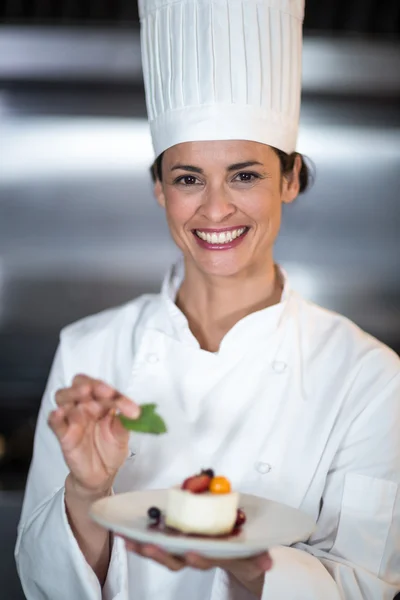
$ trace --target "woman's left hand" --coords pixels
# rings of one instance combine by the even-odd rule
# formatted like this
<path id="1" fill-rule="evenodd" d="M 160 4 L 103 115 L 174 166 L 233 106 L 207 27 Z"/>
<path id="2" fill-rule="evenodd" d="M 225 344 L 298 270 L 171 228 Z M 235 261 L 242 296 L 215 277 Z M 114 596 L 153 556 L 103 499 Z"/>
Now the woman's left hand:
<path id="1" fill-rule="evenodd" d="M 225 560 L 209 559 L 194 553 L 188 553 L 181 557 L 175 556 L 168 553 L 156 546 L 148 544 L 143 544 L 125 539 L 125 544 L 127 549 L 139 555 L 150 559 L 164 566 L 172 571 L 179 571 L 185 567 L 189 567 L 201 570 L 208 570 L 217 567 L 223 569 L 234 576 L 237 580 L 251 592 L 261 599 L 265 573 L 272 568 L 272 560 L 268 552 L 263 553 L 254 557 L 243 559 L 235 559 Z"/>

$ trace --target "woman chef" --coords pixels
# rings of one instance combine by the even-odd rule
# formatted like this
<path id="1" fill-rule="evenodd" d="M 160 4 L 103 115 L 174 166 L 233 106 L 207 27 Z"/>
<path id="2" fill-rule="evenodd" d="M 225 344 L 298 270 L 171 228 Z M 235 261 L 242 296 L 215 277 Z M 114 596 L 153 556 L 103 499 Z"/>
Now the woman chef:
<path id="1" fill-rule="evenodd" d="M 141 0 L 143 65 L 151 130 L 157 158 L 155 194 L 166 215 L 172 236 L 183 256 L 166 277 L 160 295 L 149 295 L 64 328 L 40 411 L 33 457 L 19 530 L 16 557 L 25 594 L 29 600 L 207 600 L 290 600 L 390 600 L 400 588 L 400 364 L 397 356 L 346 319 L 307 302 L 292 289 L 285 273 L 274 263 L 273 246 L 279 231 L 282 205 L 291 203 L 306 185 L 307 171 L 295 149 L 299 114 L 303 0 Z M 229 476 L 235 489 L 276 500 L 308 512 L 318 523 L 310 540 L 244 561 L 213 563 L 191 553 L 183 561 L 151 546 L 126 545 L 90 521 L 87 510 L 93 501 L 114 492 L 169 487 L 205 466 Z M 155 401 L 169 428 L 166 436 L 129 435 L 114 416 L 116 408 L 134 419 L 138 414 L 137 404 Z"/>

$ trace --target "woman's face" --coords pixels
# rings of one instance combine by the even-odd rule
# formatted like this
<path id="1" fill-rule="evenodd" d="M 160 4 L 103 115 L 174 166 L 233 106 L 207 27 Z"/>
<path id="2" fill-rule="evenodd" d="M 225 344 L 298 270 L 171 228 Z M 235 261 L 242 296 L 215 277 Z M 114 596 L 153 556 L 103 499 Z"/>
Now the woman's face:
<path id="1" fill-rule="evenodd" d="M 272 249 L 280 228 L 282 203 L 291 203 L 298 194 L 301 159 L 297 158 L 292 177 L 282 178 L 279 158 L 272 148 L 261 143 L 245 141 L 206 141 L 179 144 L 165 151 L 162 164 L 163 182 L 156 181 L 155 192 L 159 204 L 164 207 L 172 237 L 184 255 L 188 267 L 191 263 L 205 274 L 217 276 L 232 276 L 244 273 L 261 273 L 273 262 Z"/>

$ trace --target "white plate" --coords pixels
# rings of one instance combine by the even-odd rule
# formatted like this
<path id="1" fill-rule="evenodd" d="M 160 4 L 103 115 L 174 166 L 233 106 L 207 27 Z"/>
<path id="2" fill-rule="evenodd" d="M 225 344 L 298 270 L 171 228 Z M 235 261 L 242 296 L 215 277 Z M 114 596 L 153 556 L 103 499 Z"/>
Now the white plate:
<path id="1" fill-rule="evenodd" d="M 289 545 L 301 541 L 306 541 L 315 528 L 315 523 L 310 516 L 294 508 L 262 498 L 245 494 L 240 496 L 240 506 L 246 513 L 247 521 L 239 535 L 221 539 L 215 539 L 192 537 L 176 537 L 160 532 L 148 529 L 147 509 L 153 505 L 163 510 L 166 504 L 167 490 L 149 490 L 119 494 L 99 500 L 92 505 L 90 515 L 101 526 L 135 541 L 156 545 L 167 551 L 176 555 L 181 555 L 189 551 L 195 552 L 210 558 L 243 558 L 254 555 L 278 545 Z"/>

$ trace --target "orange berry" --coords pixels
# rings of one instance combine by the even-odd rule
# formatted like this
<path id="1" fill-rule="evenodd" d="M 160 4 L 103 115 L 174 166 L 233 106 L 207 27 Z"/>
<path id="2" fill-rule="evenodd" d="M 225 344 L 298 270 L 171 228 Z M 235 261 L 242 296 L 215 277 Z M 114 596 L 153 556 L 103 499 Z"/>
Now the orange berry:
<path id="1" fill-rule="evenodd" d="M 231 485 L 228 479 L 224 477 L 220 476 L 212 478 L 212 479 L 210 483 L 209 490 L 211 493 L 218 494 L 226 494 L 231 492 Z"/>

